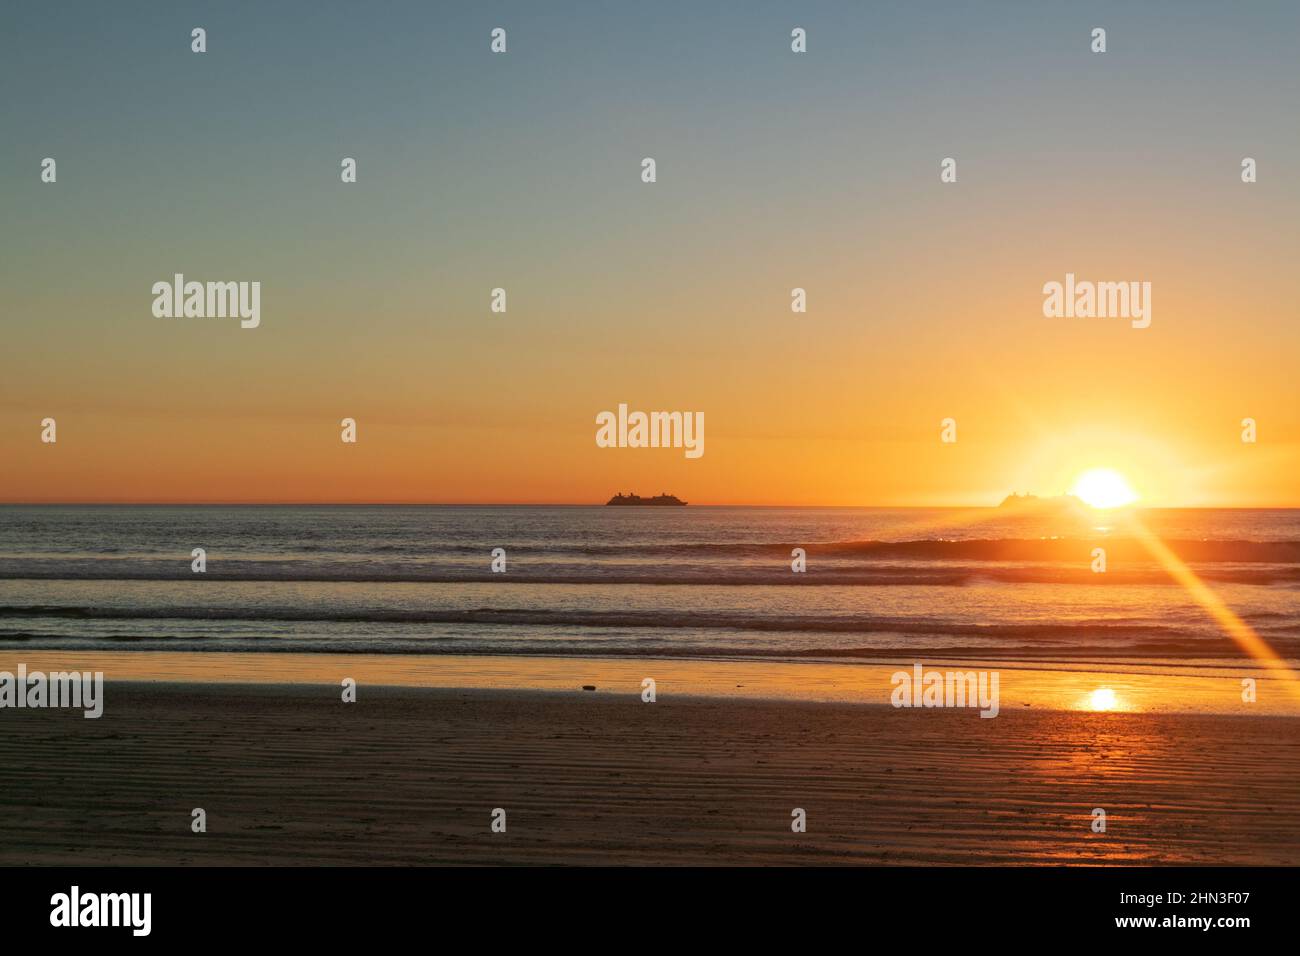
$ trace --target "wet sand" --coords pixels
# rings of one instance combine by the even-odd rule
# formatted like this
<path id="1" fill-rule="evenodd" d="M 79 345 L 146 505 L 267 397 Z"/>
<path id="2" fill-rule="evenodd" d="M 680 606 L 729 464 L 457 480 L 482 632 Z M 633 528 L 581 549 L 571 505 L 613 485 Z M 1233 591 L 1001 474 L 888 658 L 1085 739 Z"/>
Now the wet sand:
<path id="1" fill-rule="evenodd" d="M 663 695 L 653 704 L 627 693 L 360 687 L 358 703 L 343 704 L 338 685 L 109 682 L 104 717 L 86 721 L 77 710 L 0 711 L 0 863 L 7 864 L 1038 864 L 1300 864 L 1300 723 L 1291 717 L 1058 711 L 1006 707 L 996 720 L 965 710 L 897 710 L 884 706 Z M 191 833 L 191 809 L 207 811 L 207 833 Z M 807 833 L 790 831 L 793 808 L 807 810 Z M 1091 832 L 1094 807 L 1107 810 L 1107 833 Z M 506 809 L 506 833 L 491 832 L 492 810 Z"/>
<path id="2" fill-rule="evenodd" d="M 0 651 L 0 671 L 102 671 L 107 681 L 193 683 L 338 685 L 347 676 L 364 685 L 474 689 L 571 691 L 592 683 L 600 693 L 640 693 L 645 677 L 655 679 L 660 695 L 765 700 L 775 699 L 860 704 L 889 704 L 895 685 L 890 677 L 900 670 L 911 673 L 917 661 L 836 661 L 614 656 L 402 654 L 60 650 Z M 1246 669 L 1190 663 L 981 660 L 926 659 L 926 670 L 996 670 L 1000 676 L 1000 707 L 1093 711 L 1092 694 L 1100 688 L 1110 688 L 1115 698 L 1107 710 L 1300 716 L 1300 681 L 1281 680 L 1262 664 Z M 1242 676 L 1253 676 L 1259 685 L 1255 700 L 1242 701 Z"/>

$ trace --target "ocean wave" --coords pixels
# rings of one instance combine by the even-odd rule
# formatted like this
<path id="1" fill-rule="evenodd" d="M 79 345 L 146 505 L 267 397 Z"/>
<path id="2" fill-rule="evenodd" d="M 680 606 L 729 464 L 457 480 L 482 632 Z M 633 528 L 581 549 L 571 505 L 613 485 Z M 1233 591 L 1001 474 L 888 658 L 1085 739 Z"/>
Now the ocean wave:
<path id="1" fill-rule="evenodd" d="M 516 555 L 507 574 L 494 574 L 482 567 L 400 564 L 211 560 L 203 577 L 195 576 L 184 562 L 85 561 L 22 563 L 0 561 L 0 581 L 185 581 L 201 585 L 210 582 L 241 582 L 382 584 L 386 583 L 532 585 L 664 585 L 798 587 L 825 586 L 962 587 L 981 583 L 1086 585 L 1090 586 L 1174 584 L 1178 582 L 1166 569 L 1149 562 L 1129 567 L 1108 552 L 1109 568 L 1106 574 L 1093 574 L 1087 560 L 1076 559 L 1068 565 L 960 564 L 955 565 L 819 564 L 811 552 L 807 572 L 793 575 L 787 563 L 721 565 L 717 564 L 668 566 L 612 565 L 603 566 L 531 565 Z M 1191 565 L 1198 577 L 1209 582 L 1267 585 L 1300 585 L 1300 565 Z"/>
<path id="2" fill-rule="evenodd" d="M 772 615 L 731 611 L 606 611 L 571 609 L 415 609 L 379 607 L 347 608 L 311 606 L 257 607 L 0 605 L 0 618 L 95 620 L 301 622 L 528 626 L 552 628 L 661 629 L 723 629 L 771 632 L 876 633 L 965 636 L 1042 641 L 1069 641 L 1081 635 L 1105 633 L 1112 638 L 1154 638 L 1186 635 L 1187 627 L 1107 618 L 1055 623 L 962 623 L 949 620 L 816 614 Z"/>
<path id="3" fill-rule="evenodd" d="M 810 557 L 816 554 L 872 560 L 1049 561 L 1076 561 L 1096 546 L 1106 547 L 1109 559 L 1151 561 L 1151 553 L 1140 539 L 1117 537 L 1063 536 L 1031 538 L 933 538 L 897 541 L 872 540 L 815 542 L 801 541 L 775 542 L 686 542 L 647 544 L 591 544 L 560 546 L 548 545 L 538 552 L 594 557 L 647 555 L 652 556 L 691 555 L 762 557 L 788 557 L 792 548 L 803 547 Z M 1167 539 L 1162 542 L 1185 562 L 1300 563 L 1300 541 L 1290 540 L 1265 541 L 1200 539 Z M 521 554 L 530 553 L 527 547 L 518 549 Z"/>
<path id="4" fill-rule="evenodd" d="M 451 636 L 371 635 L 363 638 L 314 636 L 151 634 L 118 633 L 97 635 L 0 628 L 0 646 L 13 645 L 29 650 L 52 648 L 151 651 L 411 655 L 494 655 L 544 657 L 608 657 L 615 658 L 813 660 L 863 661 L 920 657 L 946 659 L 1054 662 L 1088 662 L 1112 665 L 1118 660 L 1143 661 L 1167 666 L 1182 661 L 1201 666 L 1210 661 L 1228 665 L 1258 667 L 1230 639 L 1219 637 L 1114 641 L 1105 639 L 1080 642 L 971 644 L 938 641 L 919 643 L 909 639 L 866 645 L 818 645 L 783 646 L 737 643 L 674 643 L 649 639 L 632 645 L 582 638 L 561 643 L 510 636 Z M 1286 660 L 1300 660 L 1300 641 L 1273 642 L 1273 650 Z"/>

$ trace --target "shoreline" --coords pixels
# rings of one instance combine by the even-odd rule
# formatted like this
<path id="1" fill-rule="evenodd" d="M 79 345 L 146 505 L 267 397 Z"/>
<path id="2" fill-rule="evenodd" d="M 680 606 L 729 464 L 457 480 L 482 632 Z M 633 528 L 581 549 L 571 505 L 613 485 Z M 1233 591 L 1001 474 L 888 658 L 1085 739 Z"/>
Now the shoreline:
<path id="1" fill-rule="evenodd" d="M 1043 666 L 1039 662 L 940 658 L 861 662 L 538 655 L 418 655 L 295 652 L 89 651 L 0 649 L 0 672 L 68 671 L 103 672 L 107 686 L 132 683 L 339 686 L 350 677 L 362 688 L 380 686 L 444 689 L 580 691 L 584 685 L 595 685 L 595 696 L 641 695 L 645 678 L 654 679 L 657 696 L 715 700 L 798 701 L 854 705 L 889 704 L 894 690 L 893 675 L 922 663 L 926 671 L 998 673 L 1001 715 L 1013 710 L 1142 712 L 1180 714 L 1234 714 L 1246 716 L 1300 716 L 1300 698 L 1292 684 L 1263 668 L 1208 666 L 1190 672 L 1184 663 L 1164 666 L 1148 662 L 1128 669 L 1111 664 Z M 1256 701 L 1242 701 L 1242 676 L 1256 678 Z M 1114 693 L 1108 706 L 1097 706 L 1092 694 L 1104 688 Z"/>

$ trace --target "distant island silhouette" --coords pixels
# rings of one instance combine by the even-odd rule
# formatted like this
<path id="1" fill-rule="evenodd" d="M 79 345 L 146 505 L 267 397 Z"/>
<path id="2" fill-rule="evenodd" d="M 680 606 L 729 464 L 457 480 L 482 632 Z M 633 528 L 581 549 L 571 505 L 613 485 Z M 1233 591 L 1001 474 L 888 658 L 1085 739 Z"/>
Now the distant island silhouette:
<path id="1" fill-rule="evenodd" d="M 688 503 L 672 495 L 664 493 L 652 498 L 642 498 L 635 494 L 624 495 L 616 492 L 616 495 L 606 502 L 606 506 L 684 506 Z"/>

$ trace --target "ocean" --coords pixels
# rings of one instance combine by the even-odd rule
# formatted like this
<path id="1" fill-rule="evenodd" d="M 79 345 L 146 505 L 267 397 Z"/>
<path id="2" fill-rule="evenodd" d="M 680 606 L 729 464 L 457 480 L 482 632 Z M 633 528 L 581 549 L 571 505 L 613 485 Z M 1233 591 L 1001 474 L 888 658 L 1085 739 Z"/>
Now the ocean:
<path id="1" fill-rule="evenodd" d="M 471 506 L 0 506 L 0 648 L 636 656 L 810 660 L 978 658 L 1004 660 L 1245 664 L 1245 657 L 1209 612 L 1124 527 L 1097 516 L 1016 514 L 1000 509 L 477 507 Z M 1300 510 L 1167 510 L 1138 511 L 1138 518 L 1281 657 L 1300 660 Z M 806 551 L 807 572 L 791 571 L 793 548 Z M 206 550 L 206 572 L 191 571 L 193 548 Z M 1106 572 L 1093 572 L 1093 548 L 1106 549 Z M 490 570 L 495 548 L 505 549 L 505 573 Z"/>

